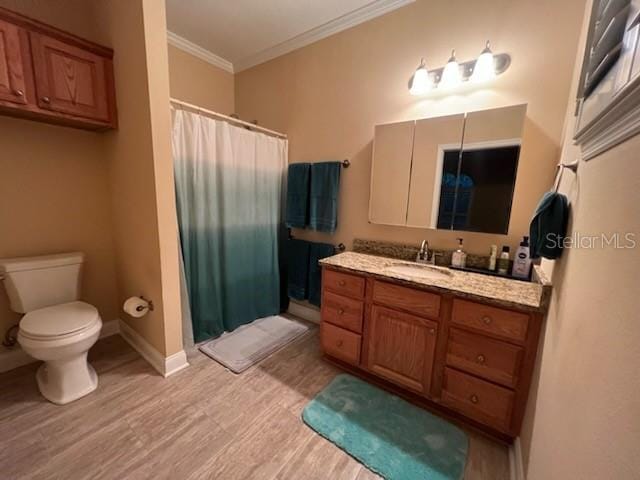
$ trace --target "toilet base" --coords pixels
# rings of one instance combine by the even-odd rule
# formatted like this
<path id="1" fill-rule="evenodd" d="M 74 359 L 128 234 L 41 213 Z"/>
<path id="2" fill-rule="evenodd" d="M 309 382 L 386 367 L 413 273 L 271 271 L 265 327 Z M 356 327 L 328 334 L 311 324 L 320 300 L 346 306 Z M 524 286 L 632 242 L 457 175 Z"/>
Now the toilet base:
<path id="1" fill-rule="evenodd" d="M 40 366 L 35 377 L 41 394 L 48 400 L 55 404 L 62 405 L 69 403 L 82 397 L 94 391 L 98 385 L 98 377 L 94 369 L 87 361 L 87 352 L 74 358 L 70 359 L 47 361 Z"/>

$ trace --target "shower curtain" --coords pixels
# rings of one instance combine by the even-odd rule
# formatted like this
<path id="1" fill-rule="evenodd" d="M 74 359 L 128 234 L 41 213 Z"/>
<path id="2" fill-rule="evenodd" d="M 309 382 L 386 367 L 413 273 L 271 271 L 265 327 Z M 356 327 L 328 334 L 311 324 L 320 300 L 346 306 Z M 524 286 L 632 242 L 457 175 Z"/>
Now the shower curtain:
<path id="1" fill-rule="evenodd" d="M 181 109 L 173 109 L 172 145 L 174 162 L 178 221 L 194 336 L 196 343 L 218 335 L 259 318 L 280 312 L 279 238 L 282 231 L 282 204 L 284 184 L 283 179 L 287 161 L 287 141 L 252 131 Z"/>

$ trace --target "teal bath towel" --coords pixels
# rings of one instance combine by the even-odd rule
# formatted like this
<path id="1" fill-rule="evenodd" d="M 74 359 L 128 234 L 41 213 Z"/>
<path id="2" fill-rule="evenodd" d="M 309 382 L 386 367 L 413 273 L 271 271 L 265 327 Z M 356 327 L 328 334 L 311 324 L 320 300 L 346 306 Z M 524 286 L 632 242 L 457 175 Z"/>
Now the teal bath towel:
<path id="1" fill-rule="evenodd" d="M 309 208 L 310 170 L 310 163 L 295 163 L 288 166 L 285 224 L 288 228 L 305 228 L 308 223 Z"/>
<path id="2" fill-rule="evenodd" d="M 338 198 L 340 178 L 340 174 L 342 166 L 341 162 L 333 161 L 335 162 L 324 162 L 316 163 L 311 165 L 311 180 L 309 218 L 309 227 L 314 230 L 331 233 L 336 231 L 338 219 Z"/>
<path id="3" fill-rule="evenodd" d="M 287 290 L 289 297 L 298 300 L 305 300 L 308 295 L 308 288 L 310 243 L 306 241 L 297 239 L 291 239 L 286 242 L 287 274 L 288 278 L 287 285 Z"/>
<path id="4" fill-rule="evenodd" d="M 324 258 L 334 255 L 335 249 L 333 245 L 321 243 L 313 243 L 310 245 L 309 266 L 308 299 L 311 304 L 318 306 L 321 304 L 321 268 L 318 262 Z"/>
<path id="5" fill-rule="evenodd" d="M 543 257 L 549 259 L 556 259 L 560 257 L 562 253 L 563 241 L 565 237 L 567 227 L 569 211 L 568 201 L 565 195 L 555 192 L 550 191 L 545 194 L 537 207 L 530 225 L 530 254 L 531 258 L 536 258 Z"/>

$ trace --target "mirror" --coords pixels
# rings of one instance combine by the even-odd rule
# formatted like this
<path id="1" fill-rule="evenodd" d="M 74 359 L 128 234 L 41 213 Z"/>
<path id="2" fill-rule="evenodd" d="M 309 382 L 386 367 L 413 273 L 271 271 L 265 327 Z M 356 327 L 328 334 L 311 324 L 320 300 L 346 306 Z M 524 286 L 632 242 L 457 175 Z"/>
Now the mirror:
<path id="1" fill-rule="evenodd" d="M 526 104 L 510 107 L 376 126 L 372 165 L 369 219 L 372 223 L 391 225 L 504 234 L 508 232 L 520 150 L 522 132 L 526 111 Z"/>

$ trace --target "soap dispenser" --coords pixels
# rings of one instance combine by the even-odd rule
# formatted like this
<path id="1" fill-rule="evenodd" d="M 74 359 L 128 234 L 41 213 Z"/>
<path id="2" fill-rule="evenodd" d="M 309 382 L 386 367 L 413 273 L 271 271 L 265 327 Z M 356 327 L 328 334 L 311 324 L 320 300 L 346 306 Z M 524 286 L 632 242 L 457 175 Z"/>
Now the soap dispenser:
<path id="1" fill-rule="evenodd" d="M 452 255 L 452 259 L 451 263 L 452 267 L 465 268 L 466 264 L 466 254 L 463 249 L 463 238 L 457 238 L 459 243 L 458 248 Z"/>

